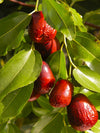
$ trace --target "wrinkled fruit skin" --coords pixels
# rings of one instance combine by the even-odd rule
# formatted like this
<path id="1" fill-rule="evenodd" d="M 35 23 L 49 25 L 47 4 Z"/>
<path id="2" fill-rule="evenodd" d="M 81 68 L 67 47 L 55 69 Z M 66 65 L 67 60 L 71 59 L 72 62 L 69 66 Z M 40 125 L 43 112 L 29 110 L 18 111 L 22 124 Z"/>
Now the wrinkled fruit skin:
<path id="1" fill-rule="evenodd" d="M 69 105 L 71 101 L 72 97 L 73 90 L 73 86 L 72 83 L 71 83 L 67 80 L 61 80 L 57 81 L 57 83 L 55 85 L 55 86 L 52 91 L 50 95 L 49 100 L 50 104 L 54 107 L 64 107 Z"/>
<path id="2" fill-rule="evenodd" d="M 42 56 L 43 60 L 46 60 L 49 55 L 55 52 L 60 49 L 60 43 L 57 38 L 51 40 L 46 44 L 44 45 L 35 43 L 35 49 L 40 52 L 41 56 Z"/>
<path id="3" fill-rule="evenodd" d="M 29 26 L 28 30 L 30 38 L 35 42 L 38 43 L 45 44 L 49 42 L 51 40 L 55 38 L 57 31 L 54 29 L 49 25 L 47 23 L 44 19 L 44 17 L 42 11 L 36 11 L 38 12 L 34 12 L 32 15 L 32 18 L 30 23 Z"/>
<path id="4" fill-rule="evenodd" d="M 81 94 L 77 94 L 72 100 L 71 103 L 67 108 L 68 114 L 68 118 L 70 123 L 73 128 L 80 131 L 84 131 L 89 129 L 93 127 L 93 125 L 97 122 L 98 118 L 98 114 L 94 106 L 85 95 Z"/>
<path id="5" fill-rule="evenodd" d="M 34 88 L 37 92 L 41 94 L 45 94 L 49 92 L 52 87 L 53 87 L 55 82 L 55 78 L 48 64 L 44 61 L 42 63 L 42 69 L 40 75 L 36 81 L 35 80 Z"/>
<path id="6" fill-rule="evenodd" d="M 31 96 L 28 101 L 31 102 L 36 100 L 42 95 L 40 94 L 36 91 L 35 90 L 34 88 L 31 95 Z"/>

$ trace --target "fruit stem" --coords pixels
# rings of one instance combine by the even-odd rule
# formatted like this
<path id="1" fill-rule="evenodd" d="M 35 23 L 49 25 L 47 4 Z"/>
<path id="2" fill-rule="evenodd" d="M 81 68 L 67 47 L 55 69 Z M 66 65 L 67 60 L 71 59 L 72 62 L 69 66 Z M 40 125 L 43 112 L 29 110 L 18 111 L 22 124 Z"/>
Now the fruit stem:
<path id="1" fill-rule="evenodd" d="M 39 0 L 36 1 L 35 11 L 37 11 L 38 10 Z"/>
<path id="2" fill-rule="evenodd" d="M 61 47 L 61 51 L 63 51 L 64 43 L 62 43 Z"/>
<path id="3" fill-rule="evenodd" d="M 77 1 L 73 1 L 70 5 L 71 8 L 75 3 Z"/>
<path id="4" fill-rule="evenodd" d="M 32 41 L 32 50 L 35 50 L 34 43 Z"/>
<path id="5" fill-rule="evenodd" d="M 69 71 L 69 77 L 67 78 L 71 79 L 72 68 L 72 64 L 70 62 Z"/>
<path id="6" fill-rule="evenodd" d="M 67 46 L 66 37 L 64 35 L 64 41 L 67 53 L 69 60 L 72 66 L 77 69 L 76 65 L 74 64 L 70 56 Z"/>

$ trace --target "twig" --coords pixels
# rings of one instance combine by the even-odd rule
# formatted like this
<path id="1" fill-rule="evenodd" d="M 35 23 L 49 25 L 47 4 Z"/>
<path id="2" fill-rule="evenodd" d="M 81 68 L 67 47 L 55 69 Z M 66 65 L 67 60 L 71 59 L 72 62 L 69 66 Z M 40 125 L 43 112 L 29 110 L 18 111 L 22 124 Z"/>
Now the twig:
<path id="1" fill-rule="evenodd" d="M 23 2 L 15 0 L 8 0 L 10 1 L 18 4 L 24 6 L 31 7 L 35 7 L 35 5 L 27 4 Z"/>
<path id="2" fill-rule="evenodd" d="M 98 26 L 94 24 L 87 22 L 84 23 L 84 24 L 96 29 L 99 29 L 100 31 L 100 26 Z"/>

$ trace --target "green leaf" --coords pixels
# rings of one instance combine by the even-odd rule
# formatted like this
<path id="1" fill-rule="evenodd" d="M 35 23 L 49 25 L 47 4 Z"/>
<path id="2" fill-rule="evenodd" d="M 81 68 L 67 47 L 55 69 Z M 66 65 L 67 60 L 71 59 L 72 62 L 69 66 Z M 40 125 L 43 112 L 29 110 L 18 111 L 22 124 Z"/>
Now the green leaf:
<path id="1" fill-rule="evenodd" d="M 100 86 L 99 88 L 100 84 L 100 75 L 95 72 L 84 66 L 83 67 L 79 67 L 74 69 L 73 72 L 74 77 L 77 81 L 79 83 L 83 86 L 86 87 L 86 88 L 91 90 L 95 92 L 100 92 Z"/>
<path id="2" fill-rule="evenodd" d="M 7 133 L 6 123 L 2 123 L 1 125 L 0 123 L 0 133 Z"/>
<path id="3" fill-rule="evenodd" d="M 51 110 L 47 109 L 49 108 L 41 108 L 36 106 L 38 105 L 35 105 L 34 102 L 30 104 L 33 104 L 32 107 L 32 111 L 35 115 L 39 117 L 47 114 L 50 113 Z"/>
<path id="4" fill-rule="evenodd" d="M 1 101 L 2 106 L 3 104 L 3 109 L 1 115 L 0 113 L 0 118 L 3 120 L 10 118 L 12 118 L 19 114 L 22 110 L 26 103 L 30 97 L 33 89 L 33 84 L 31 84 L 29 85 L 24 87 L 10 93 Z"/>
<path id="5" fill-rule="evenodd" d="M 47 22 L 51 22 L 49 23 L 52 24 L 55 29 L 57 29 L 57 31 L 62 33 L 70 40 L 72 40 L 75 36 L 75 29 L 71 14 L 69 10 L 69 9 L 68 5 L 62 4 L 64 3 L 59 3 L 54 0 L 43 0 L 42 2 L 42 6 L 43 12 L 46 17 Z"/>
<path id="6" fill-rule="evenodd" d="M 61 131 L 63 124 L 63 119 L 62 115 L 58 112 L 59 113 L 52 113 L 41 117 L 37 123 L 36 121 L 36 123 L 33 127 L 31 133 L 52 133 L 50 132 L 55 133 L 61 133 Z"/>
<path id="7" fill-rule="evenodd" d="M 31 16 L 23 12 L 17 12 L 13 13 L 9 15 L 8 16 L 1 19 L 0 22 L 0 55 L 4 55 L 8 53 L 7 52 L 13 48 L 14 48 L 18 45 L 22 38 L 22 34 L 23 36 L 22 32 L 26 27 L 29 23 L 31 18 Z"/>
<path id="8" fill-rule="evenodd" d="M 99 111 L 100 113 L 100 93 L 98 93 L 94 94 L 96 93 L 93 94 L 88 97 L 94 106 L 96 107 L 97 111 Z"/>
<path id="9" fill-rule="evenodd" d="M 91 69 L 95 71 L 100 74 L 100 57 L 99 59 L 100 55 L 100 44 L 96 42 L 96 38 L 90 34 L 88 33 L 77 32 L 77 35 L 74 41 L 68 43 L 68 49 L 72 58 L 76 58 L 75 59 L 84 61 L 87 66 Z"/>
<path id="10" fill-rule="evenodd" d="M 49 98 L 48 100 L 46 97 L 42 96 L 38 98 L 37 101 L 42 108 L 47 109 L 51 111 L 53 110 L 53 109 L 49 102 Z"/>
<path id="11" fill-rule="evenodd" d="M 17 126 L 13 124 L 8 124 L 8 132 L 6 133 L 21 133 L 21 132 Z"/>
<path id="12" fill-rule="evenodd" d="M 97 121 L 97 122 L 92 128 L 93 133 L 100 133 L 100 120 Z"/>
<path id="13" fill-rule="evenodd" d="M 37 51 L 35 50 L 33 51 L 35 55 L 35 64 L 33 70 L 32 68 L 32 72 L 28 80 L 27 81 L 27 82 L 31 82 L 31 83 L 37 79 L 40 74 L 42 66 L 42 59 L 40 53 Z M 33 61 L 32 59 L 31 61 Z"/>
<path id="14" fill-rule="evenodd" d="M 8 50 L 13 49 L 14 49 L 19 46 L 23 38 L 24 32 L 24 30 L 21 30 L 12 43 L 13 44 L 13 48 L 10 44 L 8 47 Z M 8 51 L 7 50 L 7 52 L 8 52 Z"/>
<path id="15" fill-rule="evenodd" d="M 66 63 L 65 56 L 63 51 L 60 50 L 52 54 L 48 57 L 47 61 L 51 69 L 54 74 L 54 76 L 55 76 L 57 80 L 61 78 L 62 79 L 67 79 L 68 77 L 66 67 Z"/>
<path id="16" fill-rule="evenodd" d="M 17 89 L 24 86 L 29 84 L 35 81 L 39 75 L 41 70 L 42 60 L 40 54 L 36 51 L 32 51 L 32 49 L 30 50 L 23 50 L 21 51 L 10 59 L 0 71 L 0 100 L 2 100 L 8 93 Z"/>
<path id="17" fill-rule="evenodd" d="M 74 25 L 78 27 L 81 32 L 86 32 L 87 30 L 83 23 L 82 16 L 74 9 L 70 7 L 69 9 L 72 15 L 73 21 L 74 21 Z"/>
<path id="18" fill-rule="evenodd" d="M 63 127 L 61 133 L 82 133 L 78 131 L 77 131 L 70 126 L 71 125 L 67 125 Z"/>
<path id="19" fill-rule="evenodd" d="M 4 2 L 4 0 L 0 0 L 0 4 Z"/>
<path id="20" fill-rule="evenodd" d="M 95 133 L 90 130 L 87 130 L 83 133 Z"/>
<path id="21" fill-rule="evenodd" d="M 94 24 L 100 26 L 100 9 L 97 10 L 88 12 L 84 15 L 84 22 L 86 22 Z"/>
<path id="22" fill-rule="evenodd" d="M 23 109 L 18 116 L 18 118 L 27 117 L 32 111 L 32 109 L 31 102 L 27 102 Z"/>

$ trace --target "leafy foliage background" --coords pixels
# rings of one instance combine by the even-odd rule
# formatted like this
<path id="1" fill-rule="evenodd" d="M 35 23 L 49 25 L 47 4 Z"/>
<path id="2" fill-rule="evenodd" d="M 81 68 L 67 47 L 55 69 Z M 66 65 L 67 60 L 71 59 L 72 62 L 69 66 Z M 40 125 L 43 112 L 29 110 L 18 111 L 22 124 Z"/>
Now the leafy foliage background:
<path id="1" fill-rule="evenodd" d="M 31 19 L 31 15 L 28 14 L 33 11 L 36 6 L 32 7 L 24 6 L 20 5 L 7 0 L 4 1 L 0 0 L 0 54 L 0 117 L 0 132 L 3 133 L 51 133 L 82 133 L 73 129 L 72 129 L 68 122 L 67 117 L 67 112 L 66 108 L 60 108 L 54 109 L 49 103 L 49 96 L 45 95 L 40 97 L 35 101 L 31 103 L 28 100 L 32 92 L 34 82 L 40 74 L 42 62 L 42 59 L 38 51 L 31 49 L 31 41 L 28 35 L 28 30 L 27 32 L 28 25 Z M 65 47 L 53 54 L 48 57 L 47 61 L 51 68 L 57 80 L 61 78 L 64 79 L 70 78 L 69 71 L 69 64 L 71 63 L 74 65 L 72 73 L 72 81 L 74 85 L 74 94 L 81 93 L 85 94 L 95 106 L 99 114 L 99 118 L 100 118 L 100 57 L 100 6 L 100 0 L 61 0 L 66 3 L 59 4 L 54 0 L 40 0 L 39 6 L 39 10 L 43 11 L 46 21 L 55 28 L 58 30 L 57 37 L 61 43 L 65 43 Z M 100 133 L 100 119 L 95 125 L 91 130 L 84 132 L 87 133 L 91 132 L 96 133 Z M 36 1 L 29 1 L 23 0 L 22 2 L 34 5 L 36 4 Z M 92 26 L 88 25 L 86 22 L 93 24 Z M 93 25 L 97 25 L 94 28 Z M 67 50 L 67 56 L 65 55 Z"/>

